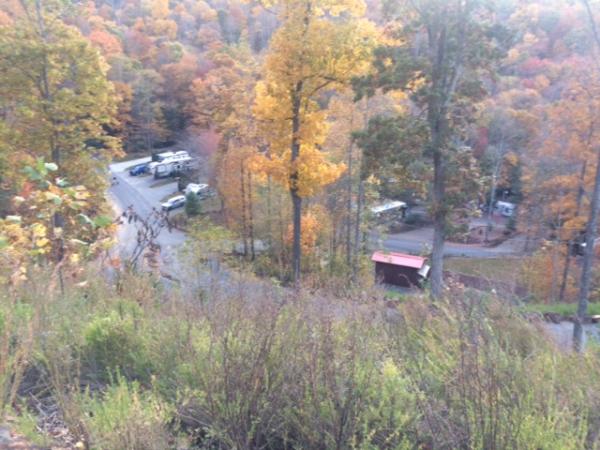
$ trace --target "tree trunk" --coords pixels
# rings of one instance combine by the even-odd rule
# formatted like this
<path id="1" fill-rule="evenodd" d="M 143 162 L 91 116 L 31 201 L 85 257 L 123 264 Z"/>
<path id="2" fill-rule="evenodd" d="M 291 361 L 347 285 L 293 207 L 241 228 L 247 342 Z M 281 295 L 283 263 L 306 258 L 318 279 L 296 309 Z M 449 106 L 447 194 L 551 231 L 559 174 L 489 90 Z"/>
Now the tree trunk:
<path id="1" fill-rule="evenodd" d="M 572 246 L 572 242 L 570 239 L 567 244 L 567 250 L 566 254 L 564 267 L 561 279 L 561 283 L 558 300 L 559 302 L 563 302 L 564 300 L 570 267 L 571 259 Z M 587 161 L 583 161 L 582 168 L 580 174 L 579 184 L 576 205 L 575 217 L 578 217 L 580 214 L 581 205 L 584 193 L 585 193 L 584 185 L 584 181 L 587 165 Z"/>
<path id="2" fill-rule="evenodd" d="M 588 300 L 591 281 L 591 273 L 594 255 L 594 243 L 597 232 L 597 226 L 598 214 L 600 207 L 600 150 L 597 148 L 597 161 L 594 187 L 591 204 L 588 222 L 586 228 L 586 234 L 585 238 L 586 246 L 584 251 L 580 290 L 579 293 L 577 315 L 574 323 L 573 340 L 574 349 L 580 353 L 583 349 L 583 322 L 588 310 Z M 596 50 L 600 51 L 600 36 L 597 29 L 596 22 L 594 17 L 588 0 L 581 0 L 585 7 L 596 46 Z"/>
<path id="3" fill-rule="evenodd" d="M 446 205 L 444 204 L 445 196 L 445 169 L 440 148 L 434 150 L 434 154 L 433 158 L 434 166 L 433 198 L 434 222 L 434 229 L 433 244 L 431 264 L 431 294 L 434 299 L 438 299 L 441 297 L 443 288 L 443 264 L 444 248 L 446 229 Z"/>
<path id="4" fill-rule="evenodd" d="M 247 239 L 248 235 L 247 231 L 246 208 L 245 178 L 244 162 L 242 158 L 240 165 L 240 175 L 241 177 L 240 184 L 242 204 L 241 206 L 242 218 L 242 231 L 243 247 L 244 257 L 246 258 L 248 255 L 248 241 Z"/>
<path id="5" fill-rule="evenodd" d="M 358 270 L 358 258 L 361 252 L 361 230 L 362 212 L 364 201 L 364 184 L 362 162 L 362 155 L 360 152 L 357 163 L 358 185 L 357 191 L 356 214 L 354 229 L 354 252 L 352 260 L 352 280 L 356 281 Z M 368 129 L 369 115 L 369 98 L 365 96 L 365 107 L 363 127 L 364 129 Z"/>
<path id="6" fill-rule="evenodd" d="M 348 151 L 348 164 L 347 175 L 348 179 L 347 186 L 347 204 L 346 227 L 346 262 L 349 268 L 351 266 L 352 256 L 352 207 L 353 203 L 352 198 L 352 193 L 353 157 L 353 140 L 351 140 Z"/>
<path id="7" fill-rule="evenodd" d="M 355 282 L 358 271 L 358 258 L 361 253 L 361 230 L 362 212 L 364 200 L 364 181 L 360 177 L 358 185 L 356 218 L 354 230 L 354 245 L 355 245 L 353 258 L 352 259 L 352 278 Z"/>
<path id="8" fill-rule="evenodd" d="M 290 177 L 290 192 L 292 200 L 293 210 L 293 236 L 292 259 L 292 275 L 294 283 L 298 286 L 300 281 L 301 265 L 301 230 L 302 200 L 299 194 L 299 176 L 296 166 L 296 161 L 300 154 L 300 141 L 299 141 L 301 96 L 303 86 L 303 82 L 299 81 L 294 88 L 292 95 L 292 132 L 291 155 L 291 163 L 292 169 Z"/>
<path id="9" fill-rule="evenodd" d="M 267 222 L 268 236 L 266 237 L 266 241 L 270 249 L 272 248 L 272 236 L 274 235 L 274 231 L 272 213 L 272 182 L 270 174 L 267 179 L 267 186 L 266 188 L 267 192 L 266 199 Z"/>
<path id="10" fill-rule="evenodd" d="M 582 351 L 583 333 L 583 322 L 588 312 L 588 301 L 594 256 L 594 243 L 597 235 L 598 215 L 600 208 L 600 149 L 597 150 L 597 162 L 593 193 L 592 198 L 588 222 L 586 227 L 585 244 L 580 289 L 579 293 L 577 315 L 574 323 L 573 342 L 576 351 Z"/>
<path id="11" fill-rule="evenodd" d="M 251 260 L 254 261 L 256 256 L 255 246 L 254 227 L 254 222 L 253 224 L 254 216 L 253 209 L 252 186 L 252 173 L 248 170 L 248 223 L 250 244 Z"/>

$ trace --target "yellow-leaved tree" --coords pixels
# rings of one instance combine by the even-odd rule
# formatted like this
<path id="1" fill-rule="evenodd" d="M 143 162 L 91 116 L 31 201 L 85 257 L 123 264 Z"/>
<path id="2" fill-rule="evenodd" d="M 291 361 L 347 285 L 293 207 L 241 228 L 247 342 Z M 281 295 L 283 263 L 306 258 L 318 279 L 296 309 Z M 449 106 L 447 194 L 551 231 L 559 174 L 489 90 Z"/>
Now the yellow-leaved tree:
<path id="1" fill-rule="evenodd" d="M 105 168 L 109 160 L 120 153 L 120 142 L 107 131 L 115 126 L 118 101 L 113 85 L 107 78 L 108 67 L 96 48 L 74 27 L 63 21 L 66 11 L 64 4 L 57 0 L 23 1 L 24 14 L 8 26 L 0 26 L 0 120 L 0 163 L 12 168 L 33 164 L 36 158 L 42 157 L 58 165 L 59 175 L 88 188 L 91 195 L 89 201 L 99 207 L 103 203 L 106 184 Z M 7 190 L 13 196 L 26 180 L 18 170 L 4 170 L 1 175 L 2 185 L 0 191 Z"/>
<path id="2" fill-rule="evenodd" d="M 374 25 L 362 18 L 366 7 L 362 0 L 282 0 L 268 5 L 277 8 L 282 24 L 272 39 L 263 69 L 263 79 L 257 85 L 254 111 L 259 121 L 260 132 L 269 145 L 268 151 L 254 159 L 253 169 L 270 177 L 289 189 L 293 206 L 292 274 L 296 283 L 300 277 L 302 199 L 314 195 L 323 187 L 335 181 L 344 171 L 344 165 L 331 163 L 322 149 L 328 131 L 324 92 L 346 87 L 352 78 L 366 69 L 375 35 Z"/>

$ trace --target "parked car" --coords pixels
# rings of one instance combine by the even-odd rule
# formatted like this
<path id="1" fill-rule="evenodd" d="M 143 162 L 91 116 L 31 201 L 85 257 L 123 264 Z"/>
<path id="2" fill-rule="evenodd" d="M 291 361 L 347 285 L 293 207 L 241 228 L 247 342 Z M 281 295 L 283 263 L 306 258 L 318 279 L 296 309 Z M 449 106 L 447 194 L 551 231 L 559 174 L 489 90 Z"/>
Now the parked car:
<path id="1" fill-rule="evenodd" d="M 191 193 L 195 194 L 199 196 L 203 196 L 208 189 L 209 188 L 208 184 L 203 184 L 189 183 L 186 187 L 184 191 L 186 195 L 190 193 Z"/>
<path id="2" fill-rule="evenodd" d="M 185 206 L 185 196 L 181 195 L 179 195 L 171 198 L 161 204 L 163 210 L 168 211 L 181 207 Z"/>
<path id="3" fill-rule="evenodd" d="M 148 163 L 143 163 L 145 164 L 140 164 L 133 167 L 129 170 L 129 174 L 132 176 L 137 176 L 147 172 L 148 168 Z"/>

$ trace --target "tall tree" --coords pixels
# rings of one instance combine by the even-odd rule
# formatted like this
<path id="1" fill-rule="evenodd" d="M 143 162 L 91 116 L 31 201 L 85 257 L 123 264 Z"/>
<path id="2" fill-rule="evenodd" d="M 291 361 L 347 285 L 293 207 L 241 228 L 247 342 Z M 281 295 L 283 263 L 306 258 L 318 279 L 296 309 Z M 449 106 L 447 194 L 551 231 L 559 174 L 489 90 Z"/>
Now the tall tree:
<path id="1" fill-rule="evenodd" d="M 113 124 L 117 109 L 117 100 L 113 86 L 107 79 L 107 67 L 96 49 L 73 27 L 62 22 L 59 2 L 37 0 L 22 2 L 26 12 L 10 26 L 0 28 L 0 119 L 6 131 L 0 137 L 1 152 L 6 153 L 14 161 L 19 159 L 31 161 L 40 156 L 58 164 L 60 175 L 65 176 L 74 183 L 87 185 L 96 201 L 101 201 L 106 181 L 101 171 L 109 159 L 120 152 L 118 140 L 108 135 L 107 129 Z M 3 173 L 4 178 L 13 187 L 18 173 Z"/>
<path id="2" fill-rule="evenodd" d="M 583 322 L 588 311 L 588 300 L 591 282 L 592 269 L 594 257 L 594 244 L 597 236 L 598 216 L 600 209 L 600 150 L 596 148 L 597 158 L 596 169 L 589 216 L 586 228 L 585 242 L 586 246 L 584 251 L 580 289 L 579 293 L 577 315 L 574 324 L 573 340 L 576 351 L 582 351 L 583 335 Z M 600 74 L 600 67 L 598 64 L 597 58 L 600 53 L 600 34 L 595 17 L 588 0 L 582 0 L 588 18 L 595 49 L 594 56 L 595 70 L 597 74 Z M 595 96 L 599 100 L 600 96 Z"/>
<path id="3" fill-rule="evenodd" d="M 270 143 L 269 156 L 264 158 L 263 167 L 274 179 L 289 188 L 293 209 L 292 277 L 296 282 L 300 279 L 302 199 L 315 194 L 323 186 L 335 181 L 343 171 L 343 166 L 330 163 L 320 148 L 326 136 L 326 114 L 320 101 L 323 92 L 348 84 L 351 78 L 361 71 L 370 53 L 373 30 L 369 23 L 356 18 L 364 14 L 365 6 L 361 0 L 283 0 L 278 5 L 282 24 L 272 39 L 264 67 L 264 81 L 257 86 L 256 114 L 263 125 L 263 135 Z"/>
<path id="4" fill-rule="evenodd" d="M 431 160 L 433 172 L 431 186 L 431 208 L 434 224 L 431 282 L 432 296 L 438 299 L 442 293 L 444 244 L 448 226 L 448 216 L 450 212 L 447 189 L 448 172 L 456 155 L 463 156 L 462 135 L 465 123 L 473 114 L 473 102 L 484 94 L 481 72 L 498 55 L 505 36 L 500 27 L 494 26 L 492 4 L 481 0 L 416 0 L 399 3 L 390 26 L 392 43 L 377 50 L 374 65 L 375 73 L 355 84 L 361 93 L 372 94 L 377 86 L 387 90 L 400 89 L 412 92 L 412 100 L 419 110 L 424 111 L 427 139 L 424 155 Z"/>

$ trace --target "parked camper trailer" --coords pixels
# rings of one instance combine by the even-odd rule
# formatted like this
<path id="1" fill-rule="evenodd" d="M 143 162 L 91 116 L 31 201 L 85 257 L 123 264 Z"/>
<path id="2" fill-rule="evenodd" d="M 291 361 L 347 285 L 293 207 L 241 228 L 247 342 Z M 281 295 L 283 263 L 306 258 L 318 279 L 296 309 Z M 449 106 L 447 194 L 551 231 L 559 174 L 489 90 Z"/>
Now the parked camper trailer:
<path id="1" fill-rule="evenodd" d="M 155 175 L 155 169 L 158 165 L 163 164 L 170 162 L 181 161 L 186 160 L 191 158 L 187 151 L 179 151 L 175 152 L 166 152 L 152 155 L 153 160 L 148 165 L 148 172 Z"/>
<path id="2" fill-rule="evenodd" d="M 152 168 L 153 174 L 155 178 L 165 178 L 170 176 L 174 176 L 182 172 L 188 171 L 192 169 L 193 159 L 188 156 L 186 157 L 175 157 L 167 159 L 163 162 L 159 163 Z"/>

